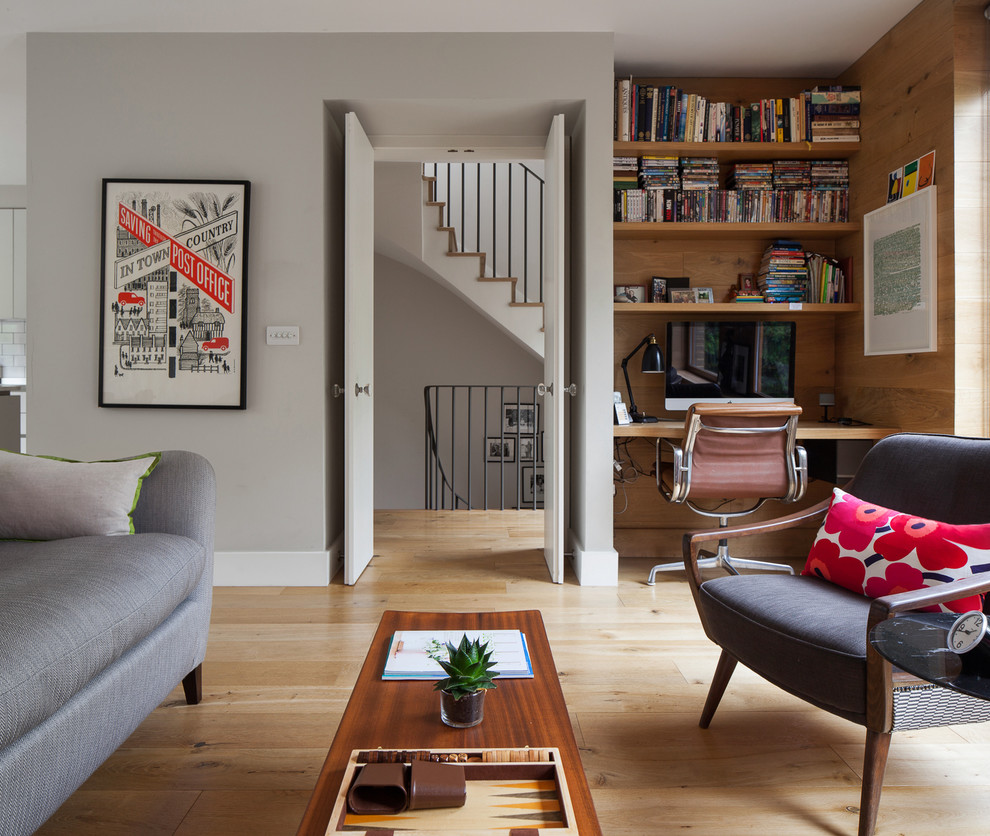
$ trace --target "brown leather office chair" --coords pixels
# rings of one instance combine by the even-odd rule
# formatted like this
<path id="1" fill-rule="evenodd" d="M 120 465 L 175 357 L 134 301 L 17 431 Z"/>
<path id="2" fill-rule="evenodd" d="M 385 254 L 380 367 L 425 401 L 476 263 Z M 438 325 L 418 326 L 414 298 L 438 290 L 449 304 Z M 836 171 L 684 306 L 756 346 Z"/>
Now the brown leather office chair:
<path id="1" fill-rule="evenodd" d="M 710 543 L 754 537 L 803 526 L 822 518 L 830 505 L 828 500 L 778 519 L 686 534 L 682 543 L 688 580 L 706 635 L 722 649 L 699 725 L 708 728 L 738 662 L 787 692 L 829 712 L 867 728 L 858 834 L 873 835 L 892 732 L 990 720 L 990 702 L 922 681 L 894 669 L 867 641 L 871 628 L 885 618 L 990 590 L 990 574 L 980 574 L 928 588 L 896 593 L 873 599 L 814 576 L 756 573 L 703 580 L 699 569 Z M 870 450 L 847 489 L 864 501 L 920 517 L 958 525 L 990 523 L 990 491 L 986 475 L 990 470 L 990 440 L 904 433 L 881 440 Z M 786 780 L 785 764 L 780 778 Z"/>
<path id="2" fill-rule="evenodd" d="M 796 444 L 796 430 L 801 407 L 791 404 L 699 404 L 690 406 L 685 419 L 685 438 L 680 445 L 662 439 L 658 442 L 656 471 L 658 488 L 668 502 L 686 505 L 698 514 L 719 519 L 719 527 L 726 527 L 729 520 L 752 513 L 770 499 L 786 503 L 797 501 L 804 495 L 807 484 L 806 450 Z M 787 565 L 729 556 L 727 541 L 720 541 L 717 553 L 699 561 L 699 568 L 720 568 L 736 575 L 738 568 L 779 570 L 793 574 L 793 568 Z M 651 570 L 646 584 L 654 585 L 657 572 L 684 569 L 684 562 L 655 565 Z M 732 499 L 752 500 L 745 509 L 728 511 L 723 506 Z M 664 461 L 664 452 L 671 453 L 671 461 Z"/>

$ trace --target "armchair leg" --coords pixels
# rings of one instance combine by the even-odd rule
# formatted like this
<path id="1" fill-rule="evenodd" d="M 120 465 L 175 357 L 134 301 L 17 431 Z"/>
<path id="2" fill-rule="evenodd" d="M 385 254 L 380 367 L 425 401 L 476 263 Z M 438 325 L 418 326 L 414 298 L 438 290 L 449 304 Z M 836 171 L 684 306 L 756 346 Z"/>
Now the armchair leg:
<path id="1" fill-rule="evenodd" d="M 723 650 L 721 653 L 709 691 L 699 724 L 700 728 L 708 728 L 723 695 L 737 663 L 736 659 Z"/>
<path id="2" fill-rule="evenodd" d="M 875 829 L 883 780 L 892 734 L 867 730 L 860 811 L 858 836 L 873 836 Z"/>
<path id="3" fill-rule="evenodd" d="M 184 677 L 182 682 L 185 698 L 188 705 L 198 705 L 202 698 L 202 664 L 200 664 Z"/>

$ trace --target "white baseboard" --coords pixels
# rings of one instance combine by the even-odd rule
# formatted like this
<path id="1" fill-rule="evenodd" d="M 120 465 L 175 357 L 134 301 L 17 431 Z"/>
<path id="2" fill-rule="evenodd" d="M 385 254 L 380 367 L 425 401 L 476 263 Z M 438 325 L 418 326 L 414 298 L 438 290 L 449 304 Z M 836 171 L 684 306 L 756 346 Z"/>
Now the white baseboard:
<path id="1" fill-rule="evenodd" d="M 614 549 L 592 551 L 583 549 L 572 530 L 569 534 L 572 547 L 572 564 L 579 584 L 583 586 L 618 586 L 618 552 Z"/>
<path id="2" fill-rule="evenodd" d="M 297 552 L 219 552 L 215 553 L 214 586 L 327 586 L 332 576 L 330 569 L 332 563 L 339 563 L 339 558 L 331 562 L 331 555 L 339 555 L 338 548 L 327 551 Z"/>

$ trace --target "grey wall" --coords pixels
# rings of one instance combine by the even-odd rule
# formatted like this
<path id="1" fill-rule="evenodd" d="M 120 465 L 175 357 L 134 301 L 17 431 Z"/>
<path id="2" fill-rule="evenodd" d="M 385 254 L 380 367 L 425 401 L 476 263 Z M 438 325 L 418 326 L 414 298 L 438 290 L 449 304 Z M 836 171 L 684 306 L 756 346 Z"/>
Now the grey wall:
<path id="1" fill-rule="evenodd" d="M 542 364 L 483 317 L 433 280 L 387 257 L 375 257 L 375 381 L 378 394 L 375 405 L 375 508 L 382 509 L 422 508 L 424 503 L 424 412 L 423 389 L 425 385 L 450 384 L 537 385 L 543 378 Z"/>
<path id="2" fill-rule="evenodd" d="M 337 405 L 328 400 L 329 370 L 339 364 L 340 294 L 329 280 L 339 262 L 339 237 L 327 230 L 326 216 L 340 182 L 328 166 L 324 101 L 393 98 L 583 100 L 583 123 L 573 126 L 578 152 L 574 157 L 571 267 L 573 292 L 587 296 L 572 307 L 572 367 L 580 392 L 574 404 L 583 436 L 571 449 L 575 480 L 582 480 L 571 516 L 582 550 L 607 556 L 611 549 L 610 445 L 611 331 L 611 251 L 610 192 L 612 45 L 610 34 L 320 35 L 268 34 L 43 34 L 28 35 L 29 263 L 29 384 L 32 400 L 30 450 L 84 458 L 177 447 L 199 451 L 211 459 L 218 473 L 217 549 L 229 552 L 271 552 L 269 569 L 277 583 L 279 555 L 325 550 L 338 533 L 330 511 L 341 504 L 334 424 Z M 247 412 L 97 408 L 100 186 L 102 177 L 244 178 L 253 182 L 248 298 Z M 266 347 L 265 324 L 298 324 L 302 333 L 299 347 Z"/>

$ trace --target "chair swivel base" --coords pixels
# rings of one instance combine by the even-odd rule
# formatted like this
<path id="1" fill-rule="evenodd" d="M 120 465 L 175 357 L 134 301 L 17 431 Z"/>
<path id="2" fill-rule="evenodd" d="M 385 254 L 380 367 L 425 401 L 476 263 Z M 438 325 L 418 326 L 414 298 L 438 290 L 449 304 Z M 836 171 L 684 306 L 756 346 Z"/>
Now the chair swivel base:
<path id="1" fill-rule="evenodd" d="M 730 556 L 725 545 L 720 544 L 717 554 L 697 560 L 699 569 L 709 569 L 714 568 L 723 569 L 731 574 L 738 574 L 738 569 L 762 569 L 770 571 L 782 571 L 794 575 L 794 570 L 792 566 L 744 558 L 738 558 Z M 666 564 L 660 564 L 652 567 L 646 585 L 655 585 L 656 573 L 662 571 L 673 571 L 686 568 L 683 562 L 674 562 Z"/>

